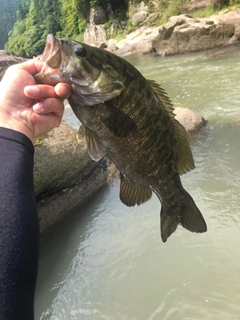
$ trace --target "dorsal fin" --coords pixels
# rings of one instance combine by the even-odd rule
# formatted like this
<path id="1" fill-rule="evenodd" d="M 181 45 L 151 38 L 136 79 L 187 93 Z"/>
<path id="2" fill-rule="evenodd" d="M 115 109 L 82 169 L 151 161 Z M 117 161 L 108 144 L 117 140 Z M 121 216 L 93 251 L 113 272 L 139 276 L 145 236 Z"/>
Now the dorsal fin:
<path id="1" fill-rule="evenodd" d="M 160 101 L 165 109 L 169 114 L 175 128 L 175 136 L 177 143 L 177 149 L 178 161 L 177 166 L 179 174 L 183 174 L 195 168 L 194 162 L 187 135 L 185 128 L 175 119 L 175 114 L 173 113 L 174 109 L 173 105 L 166 92 L 160 85 L 153 80 L 147 80 L 152 89 L 157 96 Z"/>

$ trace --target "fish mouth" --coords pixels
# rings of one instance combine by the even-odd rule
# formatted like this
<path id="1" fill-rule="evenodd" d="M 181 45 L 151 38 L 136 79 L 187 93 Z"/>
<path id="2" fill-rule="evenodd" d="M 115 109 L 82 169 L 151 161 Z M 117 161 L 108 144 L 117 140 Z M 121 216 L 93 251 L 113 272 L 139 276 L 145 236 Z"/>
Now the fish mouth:
<path id="1" fill-rule="evenodd" d="M 56 85 L 59 81 L 67 83 L 70 83 L 70 79 L 64 74 L 64 70 L 65 70 L 68 63 L 68 59 L 66 59 L 66 56 L 63 56 L 62 46 L 61 41 L 53 36 L 54 35 L 49 34 L 46 39 L 46 44 L 41 58 L 39 59 L 45 63 L 42 69 L 39 73 L 35 75 L 35 79 L 37 83 L 43 83 L 52 85 Z"/>
<path id="2" fill-rule="evenodd" d="M 46 39 L 46 43 L 43 54 L 41 60 L 47 63 L 47 61 L 49 62 L 50 60 L 50 64 L 49 66 L 55 69 L 60 67 L 60 63 L 61 63 L 60 59 L 57 60 L 58 64 L 55 65 L 55 66 L 51 64 L 51 58 L 56 56 L 59 52 L 61 45 L 59 40 L 53 36 L 54 35 L 49 34 Z"/>

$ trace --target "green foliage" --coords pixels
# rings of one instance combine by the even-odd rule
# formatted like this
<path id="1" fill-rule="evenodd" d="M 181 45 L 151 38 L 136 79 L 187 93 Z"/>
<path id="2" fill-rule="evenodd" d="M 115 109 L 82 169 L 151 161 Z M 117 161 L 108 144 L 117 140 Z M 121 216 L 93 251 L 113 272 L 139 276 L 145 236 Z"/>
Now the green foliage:
<path id="1" fill-rule="evenodd" d="M 172 0 L 168 1 L 162 0 L 161 3 L 162 12 L 163 12 L 160 19 L 160 24 L 165 24 L 171 16 L 175 16 L 181 14 L 181 10 L 184 3 L 186 3 L 186 0 L 176 0 L 178 1 Z"/>
<path id="2" fill-rule="evenodd" d="M 130 32 L 134 30 L 138 25 L 133 26 L 130 19 L 128 19 L 128 14 L 133 13 L 137 5 L 143 0 L 28 0 L 29 2 L 22 0 L 0 0 L 4 13 L 0 17 L 0 50 L 6 42 L 5 48 L 12 54 L 27 57 L 31 57 L 41 54 L 45 45 L 45 41 L 47 34 L 51 33 L 57 36 L 76 40 L 82 42 L 84 37 L 85 26 L 89 21 L 90 8 L 97 6 L 102 6 L 108 16 L 108 21 L 105 25 L 108 37 L 123 38 Z M 159 18 L 158 24 L 163 24 L 167 22 L 169 17 L 180 14 L 183 4 L 191 0 L 145 0 L 144 3 L 149 7 L 149 13 L 154 12 L 159 12 Z M 199 16 L 208 16 L 221 9 L 227 6 L 236 6 L 240 5 L 240 0 L 211 0 L 212 4 L 206 9 L 190 15 Z"/>
<path id="3" fill-rule="evenodd" d="M 25 0 L 0 0 L 1 13 L 0 16 L 0 49 L 4 49 L 4 44 L 7 42 L 8 38 L 8 34 L 9 32 L 12 28 L 17 19 L 16 12 L 19 7 L 19 5 Z"/>
<path id="4" fill-rule="evenodd" d="M 126 3 L 125 0 L 45 0 L 30 0 L 29 4 L 23 3 L 19 8 L 17 15 L 17 20 L 9 35 L 8 41 L 5 47 L 9 52 L 15 55 L 20 55 L 24 57 L 31 57 L 41 54 L 44 47 L 46 36 L 50 33 L 62 37 L 83 41 L 83 36 L 85 29 L 85 25 L 89 18 L 90 8 L 97 5 L 102 6 L 109 16 L 113 13 L 115 8 L 126 7 Z M 115 29 L 113 34 L 117 34 L 117 30 Z M 13 0 L 0 0 L 1 1 L 15 1 Z"/>
<path id="5" fill-rule="evenodd" d="M 27 14 L 29 11 L 29 3 L 27 2 L 23 2 L 23 3 L 19 5 L 19 8 L 16 13 L 17 19 L 17 21 L 20 21 L 25 19 Z"/>
<path id="6" fill-rule="evenodd" d="M 85 0 L 75 0 L 74 3 L 74 5 L 78 13 L 78 15 L 80 19 L 84 19 L 87 20 L 89 15 L 90 9 L 90 2 Z"/>
<path id="7" fill-rule="evenodd" d="M 226 8 L 230 6 L 235 6 L 239 7 L 240 3 L 240 0 L 211 0 L 213 7 L 214 10 L 220 10 L 224 8 Z"/>
<path id="8" fill-rule="evenodd" d="M 35 9 L 33 1 L 32 3 L 31 1 L 28 12 L 24 20 L 20 20 L 16 22 L 13 29 L 9 34 L 9 40 L 5 47 L 9 52 L 17 56 L 27 57 L 31 57 L 36 56 L 41 52 L 42 52 L 45 45 L 45 41 L 47 33 L 46 26 L 42 24 L 42 25 L 36 24 L 37 18 Z"/>
<path id="9" fill-rule="evenodd" d="M 79 30 L 79 24 L 78 20 L 79 20 L 77 11 L 76 6 L 76 1 L 74 0 L 70 0 L 67 2 L 64 0 L 60 0 L 61 14 L 59 21 L 60 21 L 60 30 L 62 30 L 57 33 L 58 36 L 63 36 L 67 38 L 71 38 L 74 35 L 78 34 Z"/>
<path id="10" fill-rule="evenodd" d="M 229 3 L 230 6 L 235 6 L 235 5 L 239 6 L 240 4 L 240 0 L 230 0 Z"/>
<path id="11" fill-rule="evenodd" d="M 218 11 L 214 11 L 213 6 L 214 5 L 209 5 L 208 7 L 202 10 L 201 10 L 191 13 L 192 16 L 197 18 L 201 18 L 208 17 L 213 14 L 216 14 L 217 12 Z"/>
<path id="12" fill-rule="evenodd" d="M 219 10 L 224 7 L 229 5 L 229 2 L 231 1 L 227 0 L 211 0 L 211 1 L 213 8 L 214 11 Z"/>

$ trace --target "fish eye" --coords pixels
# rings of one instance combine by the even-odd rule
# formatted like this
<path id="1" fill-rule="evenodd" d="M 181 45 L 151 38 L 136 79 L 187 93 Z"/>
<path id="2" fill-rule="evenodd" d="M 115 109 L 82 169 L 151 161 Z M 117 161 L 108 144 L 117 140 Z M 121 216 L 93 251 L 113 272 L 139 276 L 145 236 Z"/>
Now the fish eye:
<path id="1" fill-rule="evenodd" d="M 75 51 L 76 55 L 80 57 L 85 57 L 87 53 L 86 49 L 81 46 L 80 46 L 76 48 Z"/>

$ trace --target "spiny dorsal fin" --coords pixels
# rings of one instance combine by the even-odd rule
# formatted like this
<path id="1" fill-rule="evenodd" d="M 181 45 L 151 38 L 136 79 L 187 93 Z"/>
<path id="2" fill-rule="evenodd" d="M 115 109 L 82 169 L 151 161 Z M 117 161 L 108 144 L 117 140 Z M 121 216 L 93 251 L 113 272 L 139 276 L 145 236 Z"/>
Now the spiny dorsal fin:
<path id="1" fill-rule="evenodd" d="M 120 180 L 121 178 L 120 185 L 120 200 L 126 205 L 130 207 L 130 206 L 134 206 L 135 204 L 139 205 L 145 202 L 151 198 L 152 193 L 151 189 L 147 186 L 145 186 L 138 184 L 132 180 L 127 178 L 121 174 L 120 175 Z"/>
<path id="2" fill-rule="evenodd" d="M 187 134 L 184 127 L 175 119 L 175 114 L 173 113 L 174 109 L 173 105 L 166 92 L 160 85 L 153 80 L 147 80 L 152 89 L 157 96 L 160 101 L 165 109 L 169 114 L 175 128 L 175 136 L 177 143 L 177 147 L 178 161 L 177 166 L 179 174 L 183 174 L 195 168 L 194 162 L 188 139 Z"/>

